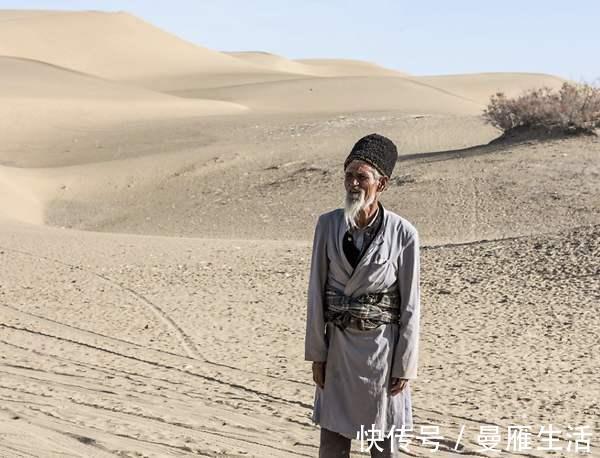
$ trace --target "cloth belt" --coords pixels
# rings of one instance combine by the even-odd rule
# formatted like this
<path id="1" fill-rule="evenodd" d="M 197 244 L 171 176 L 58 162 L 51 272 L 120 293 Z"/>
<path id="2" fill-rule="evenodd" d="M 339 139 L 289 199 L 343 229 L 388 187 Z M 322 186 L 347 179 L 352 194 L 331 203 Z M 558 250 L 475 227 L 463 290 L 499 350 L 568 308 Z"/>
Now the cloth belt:
<path id="1" fill-rule="evenodd" d="M 368 330 L 376 328 L 382 324 L 396 323 L 399 324 L 399 309 L 400 297 L 398 291 L 391 291 L 383 293 L 373 293 L 355 297 L 346 296 L 341 292 L 330 287 L 326 287 L 325 294 L 325 302 L 326 306 L 325 315 L 326 322 L 331 322 L 342 328 L 349 326 L 362 330 Z"/>

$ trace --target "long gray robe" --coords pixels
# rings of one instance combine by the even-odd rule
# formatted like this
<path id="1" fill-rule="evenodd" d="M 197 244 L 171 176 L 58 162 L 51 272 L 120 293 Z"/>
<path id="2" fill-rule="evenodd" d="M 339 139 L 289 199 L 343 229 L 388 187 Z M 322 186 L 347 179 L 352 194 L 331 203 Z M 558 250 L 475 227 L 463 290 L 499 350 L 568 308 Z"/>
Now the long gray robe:
<path id="1" fill-rule="evenodd" d="M 312 420 L 323 427 L 354 439 L 362 427 L 366 430 L 373 427 L 386 434 L 412 424 L 412 412 L 410 382 L 401 393 L 395 396 L 388 395 L 392 377 L 413 379 L 417 377 L 420 307 L 420 268 L 418 231 L 410 222 L 383 207 L 383 225 L 354 270 L 344 254 L 342 245 L 344 235 L 348 229 L 341 208 L 320 215 L 315 230 L 308 293 L 307 321 L 305 343 L 305 361 L 327 361 L 324 389 L 316 387 Z M 375 292 L 383 292 L 398 288 L 400 295 L 400 324 L 386 324 L 372 330 L 364 331 L 348 328 L 344 330 L 324 321 L 324 292 L 326 283 L 352 297 Z"/>

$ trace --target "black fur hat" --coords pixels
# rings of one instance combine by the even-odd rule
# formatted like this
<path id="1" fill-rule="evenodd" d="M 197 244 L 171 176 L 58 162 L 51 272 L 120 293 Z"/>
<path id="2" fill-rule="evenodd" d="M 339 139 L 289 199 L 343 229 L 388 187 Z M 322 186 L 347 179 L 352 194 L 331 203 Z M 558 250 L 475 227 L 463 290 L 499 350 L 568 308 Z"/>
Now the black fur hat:
<path id="1" fill-rule="evenodd" d="M 350 162 L 357 159 L 367 162 L 385 176 L 390 177 L 395 166 L 398 155 L 396 145 L 389 139 L 379 134 L 373 133 L 361 138 L 354 146 L 344 163 L 344 171 Z"/>

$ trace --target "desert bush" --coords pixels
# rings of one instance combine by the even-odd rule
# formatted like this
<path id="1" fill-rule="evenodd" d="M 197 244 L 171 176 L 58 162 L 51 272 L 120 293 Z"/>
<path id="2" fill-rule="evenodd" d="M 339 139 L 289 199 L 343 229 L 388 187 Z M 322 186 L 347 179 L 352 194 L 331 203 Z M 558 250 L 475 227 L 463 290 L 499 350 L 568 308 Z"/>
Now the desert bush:
<path id="1" fill-rule="evenodd" d="M 565 82 L 558 91 L 546 87 L 529 90 L 514 98 L 508 98 L 502 92 L 491 96 L 488 106 L 484 109 L 483 117 L 486 122 L 500 129 L 505 133 L 509 133 L 514 130 L 532 129 L 553 132 L 576 133 L 594 133 L 595 129 L 600 128 L 600 87 L 588 84 L 575 84 Z"/>

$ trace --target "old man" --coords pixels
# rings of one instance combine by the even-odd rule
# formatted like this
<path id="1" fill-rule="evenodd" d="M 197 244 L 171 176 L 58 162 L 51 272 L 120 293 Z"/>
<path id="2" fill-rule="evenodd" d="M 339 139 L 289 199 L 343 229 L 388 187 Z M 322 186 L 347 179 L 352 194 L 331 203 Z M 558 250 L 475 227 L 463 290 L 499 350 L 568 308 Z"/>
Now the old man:
<path id="1" fill-rule="evenodd" d="M 308 302 L 305 344 L 305 360 L 312 361 L 313 379 L 316 385 L 312 420 L 321 426 L 320 458 L 349 457 L 352 439 L 361 438 L 361 445 L 370 450 L 372 457 L 398 457 L 398 450 L 412 433 L 412 411 L 409 381 L 417 377 L 420 307 L 420 284 L 419 236 L 416 229 L 409 221 L 383 207 L 379 199 L 388 184 L 397 159 L 397 148 L 391 140 L 376 133 L 362 138 L 355 144 L 344 163 L 345 207 L 322 214 L 318 219 L 314 236 L 308 291 Z"/>

